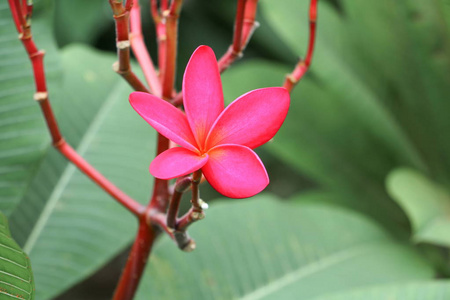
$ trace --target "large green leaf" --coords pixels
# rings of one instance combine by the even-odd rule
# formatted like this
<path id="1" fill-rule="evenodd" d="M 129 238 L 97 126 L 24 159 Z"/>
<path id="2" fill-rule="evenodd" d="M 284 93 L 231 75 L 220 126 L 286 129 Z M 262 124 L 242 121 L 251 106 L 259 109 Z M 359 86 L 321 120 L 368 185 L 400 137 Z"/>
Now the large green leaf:
<path id="1" fill-rule="evenodd" d="M 61 46 L 71 43 L 78 42 L 93 43 L 102 31 L 111 26 L 112 26 L 113 20 L 111 7 L 107 1 L 77 0 L 79 1 L 54 1 L 55 11 L 54 25 L 56 38 Z"/>
<path id="2" fill-rule="evenodd" d="M 422 174 L 414 170 L 406 169 L 397 169 L 390 174 L 387 180 L 387 189 L 394 200 L 398 202 L 408 215 L 412 224 L 414 240 L 418 242 L 427 242 L 450 247 L 450 239 L 449 235 L 450 229 L 450 195 L 447 189 L 434 182 Z"/>
<path id="3" fill-rule="evenodd" d="M 388 97 L 380 98 L 394 115 L 423 157 L 431 174 L 449 182 L 450 176 L 448 171 L 450 164 L 450 144 L 446 134 L 450 129 L 450 123 L 446 113 L 450 108 L 450 103 L 445 100 L 450 92 L 450 35 L 448 28 L 446 28 L 444 10 L 438 1 L 409 0 L 393 2 L 388 0 L 374 1 L 354 1 L 342 0 L 347 22 L 347 30 L 352 37 L 348 49 L 356 60 L 364 61 L 366 71 L 374 74 L 382 84 L 378 89 L 388 90 Z"/>
<path id="4" fill-rule="evenodd" d="M 27 256 L 12 238 L 9 229 L 6 217 L 0 212 L 0 299 L 25 299 L 29 300 L 34 299 L 34 281 L 29 258 Z"/>
<path id="5" fill-rule="evenodd" d="M 51 150 L 43 162 L 26 196 L 11 217 L 11 225 L 14 235 L 30 256 L 35 274 L 37 292 L 36 299 L 50 299 L 97 270 L 102 265 L 124 248 L 134 238 L 135 223 L 132 216 L 109 196 L 72 165 L 67 163 L 56 150 Z M 64 71 L 63 94 L 56 100 L 62 106 L 58 116 L 62 131 L 67 140 L 76 148 L 81 155 L 121 189 L 139 201 L 146 202 L 150 196 L 151 183 L 148 165 L 153 157 L 155 133 L 131 108 L 127 99 L 131 90 L 121 77 L 112 71 L 111 66 L 115 59 L 114 55 L 109 55 L 79 46 L 65 48 L 61 54 Z"/>
<path id="6" fill-rule="evenodd" d="M 374 223 L 362 215 L 334 206 L 309 202 L 297 203 L 288 203 L 275 200 L 273 196 L 261 195 L 249 200 L 225 200 L 208 210 L 206 219 L 193 226 L 190 230 L 191 236 L 196 240 L 197 248 L 194 252 L 187 254 L 182 252 L 168 239 L 163 240 L 156 247 L 138 292 L 136 299 L 287 299 L 310 299 L 311 297 L 348 289 L 392 282 L 405 282 L 410 280 L 429 279 L 434 275 L 429 265 L 410 248 L 395 241 Z"/>
<path id="7" fill-rule="evenodd" d="M 361 123 L 356 116 L 355 112 L 348 108 L 348 104 L 342 101 L 343 97 L 338 97 L 336 93 L 320 83 L 306 77 L 292 95 L 290 109 L 284 124 L 271 143 L 263 146 L 275 156 L 309 176 L 328 189 L 337 191 L 341 194 L 347 194 L 348 205 L 361 210 L 375 217 L 382 222 L 398 222 L 402 220 L 397 207 L 388 197 L 384 190 L 384 178 L 396 161 L 399 165 L 403 161 L 401 153 L 393 153 L 387 149 L 387 145 L 376 136 L 369 133 L 366 124 Z M 262 87 L 279 85 L 284 76 L 289 70 L 286 66 L 260 61 L 254 61 L 234 67 L 223 76 L 223 83 L 225 96 L 229 101 L 249 90 Z"/>
<path id="8" fill-rule="evenodd" d="M 388 300 L 446 300 L 450 298 L 450 282 L 446 280 L 444 281 L 433 281 L 417 282 L 406 284 L 389 285 L 356 290 L 327 297 L 314 298 L 314 300 Z"/>
<path id="9" fill-rule="evenodd" d="M 421 167 L 422 163 L 418 154 L 412 146 L 397 122 L 390 113 L 383 107 L 370 87 L 344 58 L 347 48 L 348 34 L 345 30 L 343 20 L 331 6 L 328 2 L 319 2 L 320 21 L 318 25 L 318 33 L 313 64 L 311 70 L 323 86 L 330 92 L 334 93 L 334 100 L 342 103 L 353 116 L 352 121 L 376 139 L 385 148 L 400 159 L 410 164 L 416 164 Z M 308 19 L 308 9 L 309 1 L 302 1 L 288 0 L 281 6 L 277 0 L 270 0 L 262 2 L 262 10 L 274 28 L 292 49 L 298 54 L 306 51 L 308 33 L 307 29 Z"/>
<path id="10" fill-rule="evenodd" d="M 275 154 L 327 187 L 357 195 L 362 195 L 369 201 L 377 204 L 384 213 L 373 212 L 381 219 L 383 215 L 400 220 L 393 205 L 389 204 L 383 188 L 385 178 L 392 169 L 401 166 L 409 166 L 428 173 L 444 182 L 449 182 L 449 141 L 446 134 L 450 129 L 450 123 L 446 112 L 450 111 L 450 103 L 444 100 L 450 93 L 450 49 L 449 34 L 441 2 L 408 0 L 393 2 L 388 0 L 376 1 L 349 1 L 340 1 L 339 9 L 327 2 L 320 2 L 317 41 L 310 75 L 311 83 L 304 78 L 293 95 L 293 104 L 287 120 L 277 139 L 269 148 L 276 150 Z M 282 6 L 275 0 L 261 2 L 263 14 L 292 52 L 303 55 L 307 47 L 308 33 L 308 1 L 286 1 Z M 272 70 L 255 66 L 253 70 L 241 71 L 252 82 L 268 82 L 263 76 L 274 78 Z"/>
<path id="11" fill-rule="evenodd" d="M 49 136 L 38 105 L 33 99 L 33 95 L 35 87 L 30 61 L 20 41 L 10 13 L 7 1 L 3 1 L 0 5 L 0 40 L 2 45 L 0 59 L 0 170 L 0 210 L 9 215 L 23 196 L 36 169 L 49 144 Z M 56 81 L 58 58 L 51 35 L 50 27 L 39 21 L 33 23 L 33 33 L 38 46 L 45 49 L 49 57 L 45 59 L 49 85 L 52 90 L 50 97 L 54 96 L 53 91 Z"/>

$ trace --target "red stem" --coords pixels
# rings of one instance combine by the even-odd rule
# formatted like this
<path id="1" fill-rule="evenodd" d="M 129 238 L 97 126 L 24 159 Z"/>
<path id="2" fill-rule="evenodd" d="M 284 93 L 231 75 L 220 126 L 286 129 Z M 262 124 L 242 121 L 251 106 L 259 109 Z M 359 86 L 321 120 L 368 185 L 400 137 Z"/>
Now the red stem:
<path id="1" fill-rule="evenodd" d="M 245 8 L 244 23 L 243 27 L 242 40 L 242 47 L 244 47 L 245 48 L 250 38 L 254 31 L 259 25 L 255 20 L 257 10 L 258 0 L 247 0 Z"/>
<path id="2" fill-rule="evenodd" d="M 195 171 L 192 176 L 192 197 L 191 202 L 194 209 L 200 212 L 202 212 L 202 208 L 199 202 L 200 202 L 199 185 L 202 178 L 202 173 L 201 169 L 196 171 Z"/>
<path id="3" fill-rule="evenodd" d="M 238 0 L 238 1 L 235 20 L 235 25 L 233 41 L 232 48 L 235 53 L 239 53 L 241 51 L 242 37 L 242 32 L 244 21 L 244 17 L 245 7 L 247 0 Z"/>
<path id="4" fill-rule="evenodd" d="M 310 4 L 309 17 L 309 37 L 308 48 L 306 56 L 304 60 L 300 59 L 293 71 L 293 72 L 287 75 L 283 86 L 290 92 L 301 79 L 308 70 L 311 64 L 314 49 L 316 33 L 317 13 L 317 4 L 318 0 L 311 0 Z"/>
<path id="5" fill-rule="evenodd" d="M 141 220 L 138 234 L 132 249 L 129 255 L 128 261 L 124 271 L 121 276 L 113 300 L 131 300 L 137 288 L 139 282 L 142 276 L 142 272 L 150 253 L 155 234 L 151 238 L 145 239 L 142 235 L 143 227 L 148 228 L 145 230 L 152 230 L 151 227 L 156 221 L 152 221 L 152 216 L 162 214 L 166 209 L 169 198 L 168 181 L 155 178 L 152 197 L 147 207 L 146 211 L 145 222 Z M 160 53 L 162 48 L 166 51 L 165 43 L 160 43 L 163 41 L 160 35 L 165 33 L 165 22 L 160 22 L 160 18 L 156 4 L 156 0 L 152 0 L 152 14 L 155 20 L 158 36 L 158 44 Z M 157 155 L 161 153 L 169 148 L 169 140 L 158 133 Z M 159 56 L 161 73 L 165 73 L 167 67 L 165 63 L 166 57 Z M 167 93 L 159 86 L 163 98 L 169 99 L 171 95 Z M 162 84 L 166 83 L 167 78 L 162 77 Z M 161 58 L 165 62 L 161 65 Z M 164 30 L 162 34 L 158 30 Z M 157 85 L 160 85 L 159 80 Z M 173 88 L 173 81 L 171 88 Z M 171 71 L 174 73 L 174 69 Z"/>
<path id="6" fill-rule="evenodd" d="M 138 61 L 140 65 L 152 93 L 161 98 L 161 87 L 159 79 L 156 71 L 148 51 L 145 45 L 142 34 L 141 25 L 141 10 L 139 5 L 139 1 L 135 1 L 131 10 L 130 15 L 131 43 L 132 50 Z"/>
<path id="7" fill-rule="evenodd" d="M 161 9 L 163 12 L 168 9 L 168 1 L 170 0 L 162 0 L 160 1 L 161 3 Z"/>
<path id="8" fill-rule="evenodd" d="M 155 20 L 157 30 L 159 53 L 159 62 L 161 74 L 161 90 L 162 98 L 169 100 L 172 96 L 175 74 L 176 51 L 178 14 L 172 14 L 167 10 L 169 2 L 162 0 L 162 8 L 164 21 L 160 21 L 160 16 L 157 11 L 156 2 L 152 0 L 152 14 Z M 132 298 L 142 275 L 142 270 L 135 267 L 140 264 L 145 266 L 145 262 L 141 259 L 148 256 L 151 248 L 148 244 L 153 243 L 153 239 L 143 240 L 139 240 L 139 233 L 129 257 L 127 265 L 121 278 L 113 300 L 128 300 Z M 152 197 L 147 208 L 147 226 L 154 224 L 159 224 L 173 239 L 176 236 L 167 228 L 165 211 L 168 205 L 169 197 L 168 181 L 155 178 L 154 188 Z M 163 152 L 169 148 L 169 140 L 158 133 L 158 138 L 157 155 Z M 180 240 L 180 244 L 186 241 L 185 249 L 193 249 L 192 244 L 188 238 L 187 234 L 182 234 L 182 240 L 177 233 L 177 241 Z M 146 248 L 139 253 L 143 255 L 136 255 L 134 250 L 139 245 Z"/>
<path id="9" fill-rule="evenodd" d="M 17 17 L 17 20 L 24 23 L 17 23 L 20 38 L 31 61 L 32 65 L 36 90 L 34 98 L 39 104 L 48 128 L 50 134 L 52 138 L 53 146 L 90 178 L 127 209 L 137 216 L 143 213 L 144 207 L 121 191 L 110 182 L 94 168 L 90 165 L 80 156 L 66 143 L 61 134 L 48 97 L 48 93 L 46 85 L 46 80 L 43 61 L 44 51 L 39 51 L 33 40 L 30 27 L 26 22 L 24 18 Z M 19 0 L 9 1 L 13 16 L 17 16 L 21 15 L 22 11 Z M 27 11 L 31 10 L 27 8 Z"/>
<path id="10" fill-rule="evenodd" d="M 172 93 L 175 79 L 176 69 L 177 42 L 178 38 L 178 15 L 169 13 L 169 15 L 165 17 L 165 34 L 166 38 L 165 43 L 165 53 L 163 63 L 163 67 L 161 71 L 162 81 L 162 95 L 164 99 L 168 100 L 172 97 Z M 168 12 L 164 11 L 163 13 Z"/>
<path id="11" fill-rule="evenodd" d="M 179 14 L 180 14 L 183 1 L 184 0 L 173 0 L 170 7 L 170 14 L 179 16 Z"/>
<path id="12" fill-rule="evenodd" d="M 150 0 L 151 4 L 151 11 L 152 17 L 155 23 L 156 24 L 160 23 L 160 15 L 157 3 L 157 0 Z"/>
<path id="13" fill-rule="evenodd" d="M 258 0 L 238 0 L 235 22 L 233 43 L 232 44 L 224 55 L 218 60 L 219 69 L 221 73 L 227 69 L 236 59 L 241 57 L 244 50 L 253 32 L 257 25 L 255 21 L 255 17 L 257 8 Z"/>
<path id="14" fill-rule="evenodd" d="M 167 38 L 166 33 L 166 25 L 164 22 L 160 21 L 156 23 L 155 24 L 156 32 L 158 47 L 158 64 L 160 72 L 160 76 L 161 82 L 163 79 L 163 72 L 165 68 L 166 54 L 166 42 Z"/>
<path id="15" fill-rule="evenodd" d="M 138 232 L 129 255 L 127 262 L 113 297 L 113 300 L 131 300 L 134 296 L 141 278 L 154 242 L 157 235 L 153 228 L 147 224 L 145 216 L 140 219 Z"/>
<path id="16" fill-rule="evenodd" d="M 100 187 L 103 189 L 121 204 L 136 216 L 138 217 L 142 215 L 145 209 L 144 206 L 137 202 L 133 199 L 124 193 L 118 188 L 110 182 L 100 173 L 93 167 L 88 163 L 69 145 L 63 140 L 54 146 L 69 160 L 75 165 L 86 175 Z"/>
<path id="17" fill-rule="evenodd" d="M 157 212 L 153 211 L 153 213 L 149 215 L 148 220 L 149 223 L 159 227 L 162 230 L 175 242 L 180 249 L 186 252 L 194 251 L 195 247 L 195 242 L 188 234 L 185 229 L 181 230 L 175 229 L 167 225 L 167 217 L 165 213 Z"/>
<path id="18" fill-rule="evenodd" d="M 166 210 L 169 199 L 169 181 L 157 178 L 155 178 L 153 190 L 153 194 L 151 200 L 149 204 L 149 208 L 155 209 L 161 212 L 163 212 Z M 169 140 L 165 137 L 158 133 L 158 141 L 156 155 L 158 155 L 163 152 L 169 149 Z"/>
<path id="19" fill-rule="evenodd" d="M 118 62 L 113 65 L 114 70 L 126 80 L 134 90 L 150 93 L 149 91 L 131 69 L 130 60 L 130 46 L 131 44 L 129 38 L 129 17 L 132 1 L 130 0 L 127 2 L 126 7 L 123 6 L 122 1 L 108 0 L 112 9 L 116 27 L 116 38 L 117 48 Z"/>
<path id="20" fill-rule="evenodd" d="M 198 210 L 198 209 L 199 208 L 191 207 L 189 211 L 184 215 L 181 218 L 177 219 L 177 223 L 176 228 L 179 231 L 185 231 L 189 225 L 190 226 L 193 223 L 204 218 L 205 216 L 204 212 L 202 210 Z"/>
<path id="21" fill-rule="evenodd" d="M 191 187 L 192 182 L 192 178 L 188 177 L 182 177 L 178 179 L 177 180 L 172 197 L 170 201 L 169 206 L 167 212 L 167 226 L 172 229 L 175 229 L 176 225 L 176 221 L 178 213 L 180 201 L 183 194 L 185 192 Z"/>
<path id="22" fill-rule="evenodd" d="M 24 26 L 23 18 L 22 14 L 18 13 L 19 12 L 15 9 L 17 0 L 8 0 L 14 23 L 19 34 L 23 32 L 22 30 L 22 26 Z"/>

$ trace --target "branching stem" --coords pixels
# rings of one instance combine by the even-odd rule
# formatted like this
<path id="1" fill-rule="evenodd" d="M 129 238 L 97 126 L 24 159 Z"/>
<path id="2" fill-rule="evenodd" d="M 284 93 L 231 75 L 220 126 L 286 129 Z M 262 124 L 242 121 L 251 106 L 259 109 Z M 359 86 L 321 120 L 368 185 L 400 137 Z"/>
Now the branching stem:
<path id="1" fill-rule="evenodd" d="M 142 205 L 121 191 L 90 165 L 63 139 L 49 101 L 43 62 L 44 52 L 37 49 L 32 38 L 30 23 L 32 5 L 28 5 L 25 0 L 8 0 L 17 31 L 32 64 L 36 88 L 34 99 L 39 103 L 50 133 L 54 147 L 58 150 L 92 180 L 139 219 L 138 232 L 125 267 L 114 295 L 113 300 L 131 300 L 136 291 L 154 241 L 159 233 L 165 231 L 183 251 L 192 251 L 195 247 L 195 243 L 186 231 L 191 224 L 204 218 L 203 207 L 205 203 L 200 199 L 199 186 L 202 179 L 202 170 L 195 171 L 191 176 L 179 177 L 172 192 L 169 191 L 169 181 L 155 178 L 152 196 L 147 206 Z M 155 25 L 158 44 L 158 65 L 160 73 L 156 71 L 143 39 L 141 25 L 140 7 L 138 1 L 126 0 L 125 5 L 122 0 L 108 0 L 112 9 L 115 22 L 118 61 L 113 65 L 114 70 L 124 78 L 135 90 L 154 94 L 177 106 L 182 104 L 182 92 L 177 94 L 173 87 L 175 82 L 178 33 L 178 22 L 183 0 L 150 0 L 151 12 Z M 258 0 L 237 0 L 237 6 L 232 44 L 218 62 L 219 72 L 225 71 L 236 59 L 240 58 L 253 32 L 258 25 L 255 19 Z M 304 60 L 300 60 L 291 74 L 286 77 L 284 87 L 290 91 L 303 76 L 310 66 L 314 49 L 316 31 L 317 9 L 317 0 L 311 0 L 309 14 L 309 38 L 307 54 Z M 130 58 L 130 46 L 138 60 L 150 89 L 143 84 L 131 69 Z M 186 214 L 178 219 L 179 207 L 182 196 L 190 187 L 192 191 L 191 207 Z M 158 155 L 170 148 L 169 140 L 158 133 L 156 154 Z M 128 33 L 131 28 L 131 37 Z"/>
<path id="2" fill-rule="evenodd" d="M 126 6 L 124 7 L 121 1 L 109 0 L 110 5 L 113 11 L 113 16 L 115 20 L 116 28 L 116 39 L 118 62 L 114 63 L 113 66 L 114 71 L 116 72 L 124 78 L 134 90 L 148 93 L 150 92 L 134 73 L 131 68 L 130 59 L 130 46 L 131 44 L 129 38 L 129 16 L 133 0 L 128 0 Z"/>
<path id="3" fill-rule="evenodd" d="M 218 61 L 219 69 L 221 73 L 227 69 L 236 59 L 242 57 L 245 48 L 253 32 L 258 25 L 255 21 L 255 17 L 257 9 L 258 0 L 238 0 L 237 8 L 236 12 L 234 32 L 233 42 L 227 51 Z"/>
<path id="4" fill-rule="evenodd" d="M 133 52 L 137 59 L 152 93 L 157 96 L 161 98 L 161 85 L 156 71 L 151 58 L 143 40 L 141 25 L 141 10 L 138 1 L 134 1 L 130 14 L 130 35 L 131 45 Z"/>
<path id="5" fill-rule="evenodd" d="M 182 198 L 183 193 L 184 193 L 191 187 L 192 183 L 192 178 L 190 177 L 181 177 L 181 178 L 177 180 L 172 197 L 170 201 L 169 206 L 167 213 L 167 226 L 172 229 L 175 229 L 176 225 L 176 221 L 178 213 L 181 198 Z"/>
<path id="6" fill-rule="evenodd" d="M 108 180 L 99 172 L 82 158 L 63 138 L 59 128 L 50 103 L 47 90 L 45 73 L 43 61 L 44 51 L 38 50 L 32 38 L 31 27 L 27 20 L 32 9 L 27 7 L 25 11 L 19 0 L 8 0 L 16 27 L 19 33 L 19 38 L 22 42 L 32 64 L 36 91 L 34 98 L 39 104 L 51 136 L 53 146 L 71 162 L 122 205 L 136 216 L 142 215 L 145 207 L 124 193 Z M 24 10 L 28 15 L 24 16 Z"/>
<path id="7" fill-rule="evenodd" d="M 311 63 L 314 49 L 316 32 L 317 12 L 317 4 L 318 0 L 311 0 L 310 4 L 309 17 L 309 37 L 308 48 L 306 56 L 304 60 L 300 59 L 293 71 L 293 72 L 287 75 L 285 81 L 283 85 L 290 93 L 295 86 L 302 78 L 309 68 Z"/>

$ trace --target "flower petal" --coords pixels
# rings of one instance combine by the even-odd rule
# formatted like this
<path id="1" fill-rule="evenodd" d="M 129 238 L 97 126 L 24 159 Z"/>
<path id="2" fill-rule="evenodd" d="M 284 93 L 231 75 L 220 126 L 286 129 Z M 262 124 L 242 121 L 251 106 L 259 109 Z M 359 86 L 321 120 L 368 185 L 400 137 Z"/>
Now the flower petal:
<path id="1" fill-rule="evenodd" d="M 130 94 L 129 100 L 131 105 L 141 117 L 145 119 L 152 127 L 167 138 L 179 145 L 193 151 L 197 151 L 195 139 L 189 126 L 186 116 L 179 110 L 165 101 L 155 96 L 141 92 L 134 92 Z"/>
<path id="2" fill-rule="evenodd" d="M 201 156 L 196 153 L 180 147 L 176 147 L 165 151 L 159 155 L 151 162 L 149 170 L 152 175 L 158 178 L 163 179 L 171 179 L 185 175 L 186 175 L 200 169 L 205 165 L 208 160 L 208 155 Z"/>
<path id="3" fill-rule="evenodd" d="M 207 135 L 212 125 L 224 108 L 224 104 L 222 86 L 217 61 L 213 51 L 209 46 L 200 46 L 195 50 L 188 63 L 184 74 L 182 92 L 183 90 L 183 100 L 186 113 L 190 126 L 199 146 L 203 147 Z"/>
<path id="4" fill-rule="evenodd" d="M 250 197 L 262 191 L 268 185 L 269 181 L 267 173 L 263 164 L 257 155 L 248 147 L 237 145 L 220 145 L 212 149 L 208 152 L 209 156 L 209 160 L 202 169 L 207 180 L 217 191 L 226 196 L 232 198 L 243 198 Z"/>
<path id="5" fill-rule="evenodd" d="M 285 119 L 289 108 L 290 99 L 289 94 L 286 89 L 279 87 L 270 87 L 251 91 L 239 97 L 226 108 L 218 118 L 216 122 L 211 129 L 207 139 L 207 148 L 222 144 L 238 144 L 247 146 L 251 148 L 255 148 L 267 142 L 274 136 L 281 126 Z"/>

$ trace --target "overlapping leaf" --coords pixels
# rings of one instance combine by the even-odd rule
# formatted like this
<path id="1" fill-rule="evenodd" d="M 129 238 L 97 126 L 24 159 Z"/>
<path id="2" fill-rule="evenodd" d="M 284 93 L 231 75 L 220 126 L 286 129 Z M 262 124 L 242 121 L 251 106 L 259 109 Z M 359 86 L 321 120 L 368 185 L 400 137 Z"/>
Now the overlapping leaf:
<path id="1" fill-rule="evenodd" d="M 405 211 L 410 219 L 413 229 L 413 239 L 418 242 L 427 242 L 450 247 L 450 238 L 448 233 L 450 232 L 450 193 L 443 187 L 416 171 L 408 169 L 397 169 L 390 174 L 387 180 L 387 188 L 391 196 Z"/>
<path id="2" fill-rule="evenodd" d="M 128 213 L 108 195 L 52 149 L 45 158 L 25 197 L 11 217 L 11 225 L 14 235 L 30 256 L 35 274 L 38 299 L 50 299 L 93 272 L 115 255 L 133 239 L 135 226 L 132 216 Z M 57 99 L 61 108 L 57 116 L 60 121 L 62 131 L 66 138 L 86 159 L 115 184 L 136 199 L 143 202 L 148 200 L 150 194 L 151 182 L 147 167 L 153 155 L 155 133 L 132 110 L 128 102 L 129 86 L 110 69 L 115 57 L 78 46 L 67 48 L 61 54 L 64 71 L 63 96 Z"/>
<path id="3" fill-rule="evenodd" d="M 409 248 L 394 241 L 386 233 L 364 216 L 332 206 L 305 201 L 301 203 L 284 203 L 269 195 L 262 195 L 249 200 L 231 201 L 227 200 L 215 205 L 207 214 L 206 219 L 194 226 L 190 232 L 197 242 L 197 249 L 188 255 L 178 250 L 172 241 L 166 239 L 157 245 L 142 282 L 136 299 L 253 299 L 309 299 L 332 292 L 378 284 L 432 278 L 433 272 L 424 260 Z"/>
<path id="4" fill-rule="evenodd" d="M 24 299 L 29 300 L 34 299 L 34 281 L 29 258 L 27 256 L 12 238 L 9 229 L 8 223 L 6 217 L 0 212 L 0 299 Z"/>
<path id="5" fill-rule="evenodd" d="M 290 110 L 283 126 L 274 138 L 273 142 L 263 146 L 275 156 L 316 180 L 323 186 L 347 195 L 348 202 L 347 206 L 359 209 L 375 217 L 380 221 L 392 224 L 393 219 L 398 221 L 399 211 L 384 192 L 384 176 L 389 169 L 394 158 L 390 152 L 386 151 L 386 146 L 374 136 L 366 132 L 367 127 L 356 119 L 355 114 L 350 112 L 346 103 L 342 102 L 335 92 L 329 90 L 325 86 L 306 77 L 292 95 Z M 256 88 L 279 85 L 282 78 L 290 70 L 284 66 L 260 61 L 253 61 L 241 66 L 234 67 L 223 76 L 224 88 L 226 99 L 231 100 L 246 91 Z M 248 78 L 244 82 L 241 78 Z"/>
<path id="6" fill-rule="evenodd" d="M 385 299 L 394 300 L 445 300 L 450 298 L 450 282 L 446 279 L 441 281 L 424 281 L 411 283 L 407 284 L 395 285 L 390 284 L 388 285 L 355 290 L 326 297 L 313 298 L 316 300 L 387 300 Z"/>
<path id="7" fill-rule="evenodd" d="M 450 125 L 446 112 L 450 110 L 449 102 L 444 100 L 450 92 L 448 83 L 450 76 L 448 28 L 445 24 L 445 16 L 440 3 L 409 0 L 394 3 L 387 1 L 342 1 L 337 7 L 325 2 L 319 3 L 319 17 L 316 49 L 309 78 L 303 79 L 293 96 L 292 109 L 284 127 L 270 148 L 275 154 L 325 186 L 348 194 L 355 199 L 362 197 L 364 202 L 375 204 L 377 208 L 368 212 L 384 222 L 388 219 L 404 222 L 396 207 L 391 203 L 384 190 L 384 179 L 391 170 L 399 166 L 410 166 L 439 178 L 444 182 L 448 182 L 448 140 L 446 134 Z M 263 14 L 293 53 L 303 54 L 307 47 L 308 1 L 289 1 L 282 6 L 276 1 L 266 1 L 261 4 Z M 253 70 L 241 70 L 241 74 L 254 74 L 261 81 L 260 73 L 275 78 L 273 70 L 252 66 Z"/>

